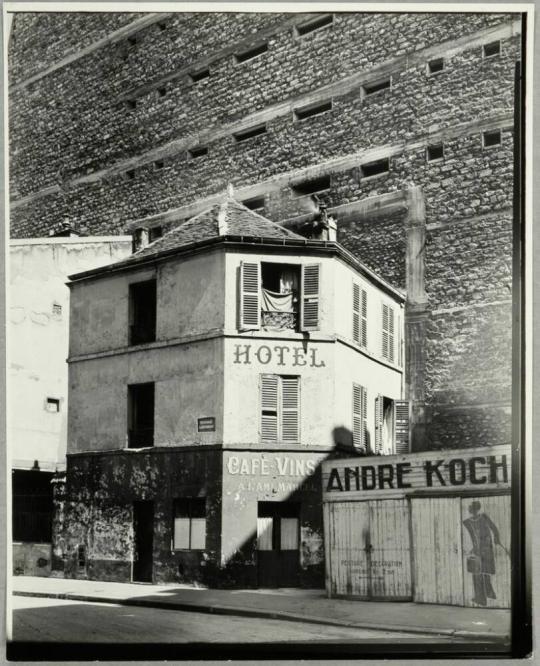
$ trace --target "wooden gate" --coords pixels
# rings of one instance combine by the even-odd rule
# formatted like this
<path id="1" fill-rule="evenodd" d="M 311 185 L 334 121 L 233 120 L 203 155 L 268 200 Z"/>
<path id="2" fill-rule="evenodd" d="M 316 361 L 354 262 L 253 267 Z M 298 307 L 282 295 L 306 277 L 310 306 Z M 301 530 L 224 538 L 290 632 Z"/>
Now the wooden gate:
<path id="1" fill-rule="evenodd" d="M 329 569 L 328 576 L 331 595 L 342 595 L 368 599 L 410 599 L 412 595 L 410 564 L 410 545 L 408 524 L 409 518 L 407 500 L 389 500 L 354 502 L 337 502 L 325 505 L 325 523 L 328 527 L 326 561 Z"/>
<path id="2" fill-rule="evenodd" d="M 443 498 L 426 498 L 412 499 L 411 503 L 414 558 L 414 574 L 415 584 L 414 601 L 428 603 L 463 605 L 462 542 L 461 515 L 461 497 L 445 497 Z"/>

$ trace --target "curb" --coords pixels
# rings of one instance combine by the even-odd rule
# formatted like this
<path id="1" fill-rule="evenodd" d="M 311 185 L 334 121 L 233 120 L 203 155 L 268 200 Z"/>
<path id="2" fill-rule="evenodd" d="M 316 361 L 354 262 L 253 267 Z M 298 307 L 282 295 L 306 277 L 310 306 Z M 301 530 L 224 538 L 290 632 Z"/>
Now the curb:
<path id="1" fill-rule="evenodd" d="M 48 598 L 119 605 L 203 613 L 208 614 L 223 615 L 292 621 L 331 626 L 408 633 L 437 635 L 441 636 L 494 642 L 509 641 L 509 635 L 500 635 L 489 632 L 479 632 L 464 630 L 440 629 L 394 624 L 385 624 L 384 628 L 378 624 L 371 622 L 340 621 L 307 615 L 303 615 L 282 611 L 263 610 L 243 607 L 175 602 L 128 598 L 130 599 L 118 599 L 93 595 L 85 595 L 73 593 L 59 593 L 12 591 L 13 596 Z"/>

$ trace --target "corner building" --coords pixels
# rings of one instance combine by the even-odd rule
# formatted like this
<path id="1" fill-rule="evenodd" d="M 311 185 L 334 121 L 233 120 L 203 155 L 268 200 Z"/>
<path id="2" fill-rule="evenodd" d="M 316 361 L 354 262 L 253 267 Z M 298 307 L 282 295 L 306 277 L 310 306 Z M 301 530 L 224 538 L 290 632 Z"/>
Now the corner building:
<path id="1" fill-rule="evenodd" d="M 511 435 L 511 276 L 515 64 L 521 59 L 522 21 L 519 13 L 461 12 L 338 12 L 322 14 L 252 13 L 72 13 L 22 12 L 15 15 L 9 45 L 11 234 L 19 239 L 45 235 L 68 219 L 81 234 L 124 234 L 130 227 L 167 228 L 214 205 L 230 180 L 239 199 L 275 222 L 294 230 L 313 214 L 309 196 L 315 192 L 338 222 L 338 242 L 394 286 L 407 290 L 407 395 L 411 401 L 412 450 L 417 451 L 509 444 Z M 414 215 L 406 193 L 412 182 L 420 189 Z"/>
<path id="2" fill-rule="evenodd" d="M 125 581 L 193 581 L 222 586 L 324 586 L 324 558 L 320 468 L 323 460 L 336 455 L 408 451 L 408 403 L 403 401 L 403 293 L 372 272 L 335 241 L 335 226 L 331 219 L 317 238 L 308 239 L 268 220 L 228 197 L 115 264 L 71 276 L 70 356 L 69 361 L 70 402 L 66 485 L 59 502 L 54 566 L 70 577 Z"/>

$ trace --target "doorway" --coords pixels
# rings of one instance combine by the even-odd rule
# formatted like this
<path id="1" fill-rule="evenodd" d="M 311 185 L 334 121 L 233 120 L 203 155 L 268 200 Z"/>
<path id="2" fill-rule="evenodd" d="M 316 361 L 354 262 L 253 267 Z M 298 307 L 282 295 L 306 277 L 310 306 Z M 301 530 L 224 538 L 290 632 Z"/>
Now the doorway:
<path id="1" fill-rule="evenodd" d="M 257 538 L 258 586 L 264 588 L 299 587 L 299 523 L 300 505 L 296 503 L 284 502 L 258 502 Z"/>
<path id="2" fill-rule="evenodd" d="M 134 536 L 133 557 L 133 569 L 132 578 L 134 582 L 152 582 L 153 564 L 153 555 L 154 505 L 153 501 L 146 500 L 142 501 L 135 501 L 133 504 L 133 532 Z"/>

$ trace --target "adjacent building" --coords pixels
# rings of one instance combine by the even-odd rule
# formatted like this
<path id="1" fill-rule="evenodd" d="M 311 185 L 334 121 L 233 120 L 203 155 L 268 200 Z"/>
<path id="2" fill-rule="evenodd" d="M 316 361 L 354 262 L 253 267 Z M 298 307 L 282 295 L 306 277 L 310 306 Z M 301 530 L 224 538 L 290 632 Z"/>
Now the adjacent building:
<path id="1" fill-rule="evenodd" d="M 223 586 L 323 586 L 324 574 L 320 466 L 328 456 L 408 451 L 408 403 L 404 401 L 403 356 L 404 295 L 361 263 L 335 240 L 335 222 L 322 213 L 318 222 L 303 229 L 310 239 L 274 223 L 229 197 L 149 243 L 139 235 L 140 248 L 130 258 L 70 277 L 71 304 L 69 366 L 70 403 L 66 486 L 59 503 L 54 565 L 71 577 L 131 581 L 194 581 Z"/>
<path id="2" fill-rule="evenodd" d="M 63 235 L 46 238 L 12 240 L 9 247 L 8 370 L 8 433 L 11 461 L 13 569 L 16 574 L 47 575 L 51 567 L 51 540 L 53 516 L 53 480 L 55 473 L 65 471 L 67 442 L 68 385 L 69 290 L 65 284 L 70 273 L 96 267 L 125 257 L 131 253 L 131 237 L 76 237 L 64 228 Z"/>

